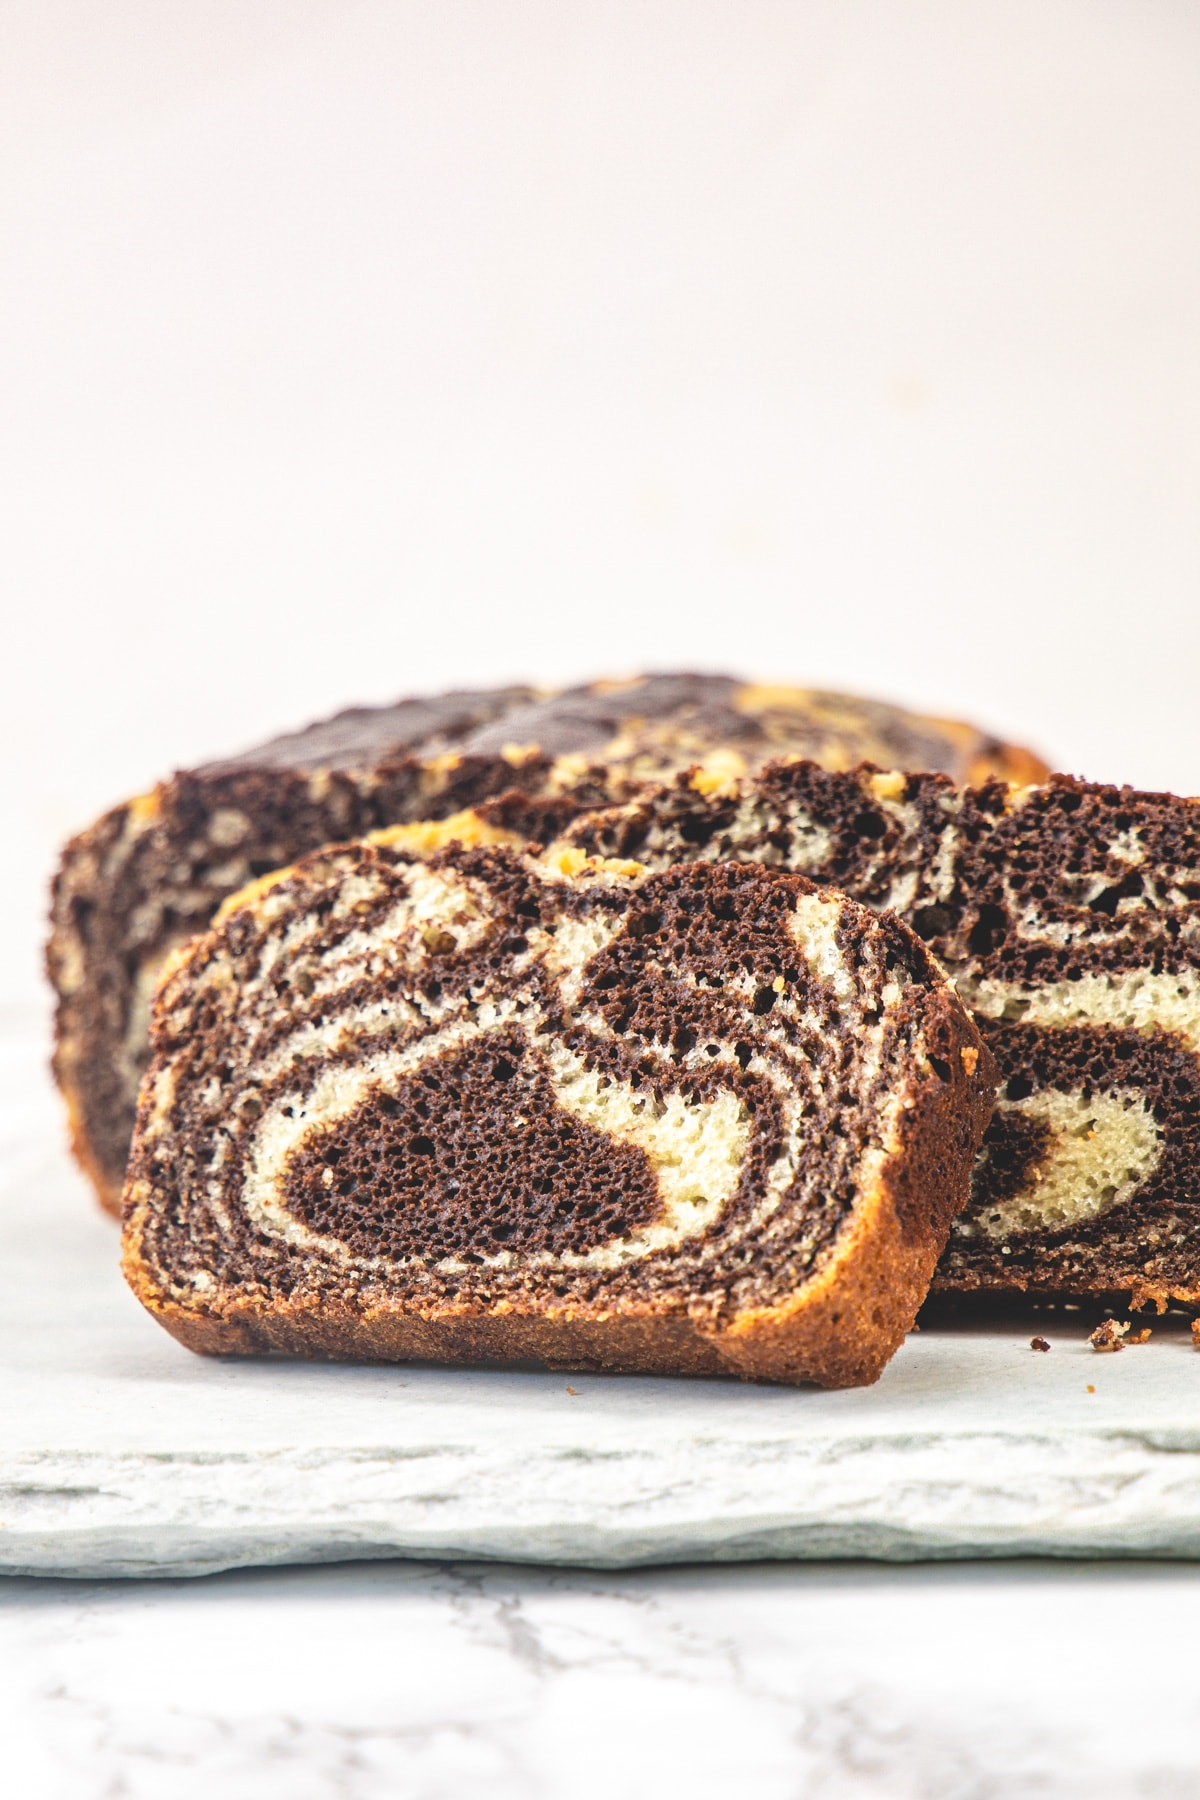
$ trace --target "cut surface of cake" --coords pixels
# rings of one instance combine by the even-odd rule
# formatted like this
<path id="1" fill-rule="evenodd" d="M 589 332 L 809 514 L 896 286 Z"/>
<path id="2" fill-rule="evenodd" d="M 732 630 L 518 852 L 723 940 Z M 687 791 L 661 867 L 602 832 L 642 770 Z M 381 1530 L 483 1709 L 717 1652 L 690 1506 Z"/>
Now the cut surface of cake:
<path id="1" fill-rule="evenodd" d="M 965 724 L 921 717 L 884 703 L 805 689 L 766 686 L 710 674 L 663 674 L 542 694 L 528 687 L 454 693 L 351 711 L 222 761 L 177 774 L 150 793 L 115 808 L 66 845 L 54 888 L 47 966 L 57 994 L 55 1074 L 65 1096 L 76 1155 L 110 1211 L 118 1207 L 140 1075 L 146 1063 L 148 1006 L 158 972 L 172 948 L 206 926 L 220 904 L 253 877 L 288 864 L 320 846 L 407 821 L 439 819 L 507 792 L 514 825 L 526 836 L 546 839 L 583 807 L 618 800 L 697 762 L 725 776 L 748 772 L 785 753 L 802 754 L 837 769 L 865 760 L 946 771 L 961 782 L 989 772 L 1029 780 L 1045 770 L 1036 757 Z"/>
<path id="2" fill-rule="evenodd" d="M 964 792 L 943 777 L 860 771 L 838 774 L 795 761 L 705 794 L 684 779 L 640 803 L 583 817 L 565 834 L 578 847 L 601 854 L 635 855 L 653 867 L 683 859 L 754 859 L 838 886 L 871 906 L 893 907 L 928 944 L 978 1021 L 1001 1069 L 999 1101 L 974 1175 L 972 1203 L 955 1224 L 934 1291 L 1131 1299 L 1132 1304 L 1200 1303 L 1200 801 L 1059 777 L 1030 787 L 994 781 Z"/>
<path id="3" fill-rule="evenodd" d="M 797 875 L 750 866 L 694 864 L 654 872 L 569 851 L 536 857 L 466 823 L 399 829 L 312 856 L 234 897 L 210 931 L 176 953 L 158 993 L 125 1197 L 124 1270 L 137 1296 L 176 1337 L 196 1351 L 452 1361 L 527 1360 L 564 1368 L 739 1376 L 834 1386 L 872 1382 L 909 1329 L 966 1188 L 994 1097 L 994 1068 L 973 1024 L 913 932 Z"/>

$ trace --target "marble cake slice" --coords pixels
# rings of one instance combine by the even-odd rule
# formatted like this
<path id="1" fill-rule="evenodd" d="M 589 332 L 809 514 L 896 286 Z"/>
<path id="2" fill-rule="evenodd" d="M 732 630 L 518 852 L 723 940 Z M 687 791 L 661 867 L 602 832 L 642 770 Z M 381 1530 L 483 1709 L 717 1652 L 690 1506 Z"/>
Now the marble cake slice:
<path id="1" fill-rule="evenodd" d="M 956 1222 L 934 1291 L 1128 1299 L 1133 1304 L 1200 1303 L 1200 801 L 1059 777 L 1021 787 L 994 780 L 964 792 L 937 775 L 829 771 L 795 761 L 706 794 L 684 780 L 635 805 L 582 818 L 566 835 L 580 848 L 603 854 L 635 855 L 654 868 L 681 860 L 750 858 L 843 888 L 868 905 L 894 908 L 928 944 L 974 1013 L 1002 1073 L 1000 1096 L 974 1175 L 971 1204 Z"/>
<path id="2" fill-rule="evenodd" d="M 891 765 L 945 770 L 961 781 L 989 771 L 1028 780 L 1046 771 L 1035 757 L 966 725 L 923 718 L 881 703 L 809 690 L 760 686 L 717 675 L 672 674 L 596 683 L 547 696 L 525 687 L 454 693 L 352 711 L 216 764 L 177 774 L 147 795 L 115 808 L 67 845 L 55 883 L 47 966 L 57 994 L 55 1074 L 65 1096 L 76 1154 L 110 1211 L 118 1207 L 140 1075 L 146 1061 L 148 1005 L 157 974 L 169 950 L 206 925 L 221 902 L 255 875 L 288 864 L 321 845 L 406 821 L 442 817 L 508 791 L 524 835 L 545 838 L 582 808 L 626 797 L 677 769 L 703 762 L 725 774 L 746 772 L 783 753 L 801 753 L 838 769 L 867 759 Z"/>
<path id="3" fill-rule="evenodd" d="M 233 899 L 210 931 L 180 951 L 159 988 L 125 1196 L 124 1269 L 134 1292 L 170 1332 L 195 1351 L 455 1361 L 534 1359 L 551 1367 L 703 1374 L 847 1386 L 874 1381 L 910 1326 L 969 1180 L 995 1092 L 991 1060 L 967 1014 L 911 930 L 793 874 L 740 865 L 686 865 L 650 874 L 635 864 L 441 840 L 432 827 L 400 829 L 315 855 Z"/>

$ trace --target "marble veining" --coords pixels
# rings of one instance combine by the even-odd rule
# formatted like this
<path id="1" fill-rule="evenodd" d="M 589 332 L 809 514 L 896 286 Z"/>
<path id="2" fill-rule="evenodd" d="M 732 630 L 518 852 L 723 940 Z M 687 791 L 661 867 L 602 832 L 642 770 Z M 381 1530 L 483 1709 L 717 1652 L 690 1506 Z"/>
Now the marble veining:
<path id="1" fill-rule="evenodd" d="M 12 1583 L 0 1585 L 0 1722 L 17 1791 L 67 1800 L 113 1795 L 125 1800 L 203 1800 L 216 1791 L 247 1800 L 440 1800 L 478 1791 L 498 1800 L 754 1795 L 756 1800 L 987 1800 L 1006 1795 L 1052 1800 L 1195 1800 L 1200 1772 L 1200 1701 L 1178 1626 L 1200 1603 L 1200 1570 L 1108 1565 L 881 1568 L 783 1565 L 606 1573 L 483 1566 L 388 1564 L 241 1573 L 201 1582 Z"/>

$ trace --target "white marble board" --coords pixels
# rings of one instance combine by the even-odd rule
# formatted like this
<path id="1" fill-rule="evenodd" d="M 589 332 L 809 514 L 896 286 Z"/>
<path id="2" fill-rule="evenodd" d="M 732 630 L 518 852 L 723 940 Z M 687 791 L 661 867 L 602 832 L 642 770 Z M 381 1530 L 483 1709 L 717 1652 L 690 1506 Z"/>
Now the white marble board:
<path id="1" fill-rule="evenodd" d="M 1102 1357 L 1087 1348 L 1082 1323 L 1046 1327 L 1051 1353 L 1029 1350 L 1030 1322 L 982 1331 L 927 1330 L 910 1338 L 876 1388 L 831 1394 L 720 1382 L 200 1359 L 179 1348 L 130 1298 L 116 1268 L 116 1229 L 97 1214 L 59 1145 L 60 1126 L 34 1034 L 11 1027 L 0 1038 L 4 1075 L 0 1139 L 0 1572 L 90 1576 L 195 1574 L 240 1566 L 395 1556 L 489 1558 L 598 1567 L 761 1558 L 868 1557 L 907 1560 L 1033 1555 L 1200 1555 L 1200 1361 L 1186 1332 L 1157 1329 L 1149 1345 Z"/>

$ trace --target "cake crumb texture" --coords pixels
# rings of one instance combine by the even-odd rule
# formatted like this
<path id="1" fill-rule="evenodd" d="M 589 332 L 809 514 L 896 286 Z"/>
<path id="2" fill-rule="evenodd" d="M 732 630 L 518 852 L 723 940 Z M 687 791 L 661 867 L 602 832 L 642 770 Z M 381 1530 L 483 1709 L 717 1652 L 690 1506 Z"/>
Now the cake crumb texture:
<path id="1" fill-rule="evenodd" d="M 913 932 L 791 872 L 699 863 L 650 871 L 628 859 L 539 857 L 502 844 L 452 844 L 423 859 L 397 837 L 320 851 L 269 885 L 256 884 L 180 957 L 158 994 L 125 1199 L 124 1267 L 135 1292 L 170 1331 L 195 1350 L 458 1361 L 532 1359 L 559 1368 L 719 1374 L 837 1386 L 873 1381 L 909 1329 L 966 1188 L 994 1095 L 994 1065 L 965 1011 Z"/>
<path id="2" fill-rule="evenodd" d="M 1105 1300 L 1135 1308 L 1200 1302 L 1200 805 L 1194 800 L 1059 777 L 1030 786 L 993 781 L 964 790 L 938 775 L 908 773 L 899 786 L 866 769 L 839 773 L 787 759 L 714 798 L 682 780 L 621 808 L 594 811 L 572 823 L 565 836 L 589 850 L 639 856 L 652 865 L 681 858 L 748 859 L 801 871 L 874 907 L 895 909 L 930 948 L 973 1013 L 1002 1071 L 997 1104 L 974 1175 L 972 1201 L 956 1224 L 934 1284 L 938 1292 L 1030 1294 Z"/>

